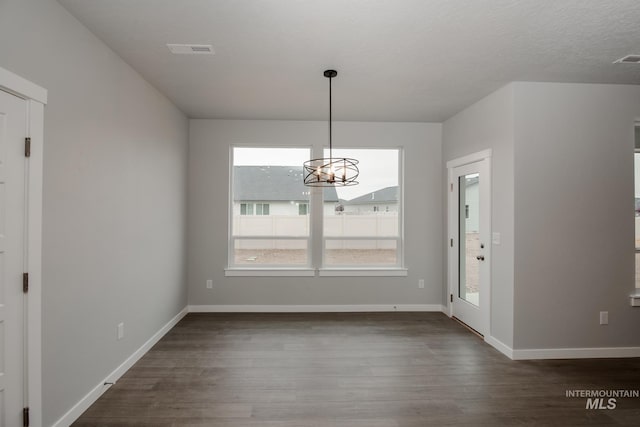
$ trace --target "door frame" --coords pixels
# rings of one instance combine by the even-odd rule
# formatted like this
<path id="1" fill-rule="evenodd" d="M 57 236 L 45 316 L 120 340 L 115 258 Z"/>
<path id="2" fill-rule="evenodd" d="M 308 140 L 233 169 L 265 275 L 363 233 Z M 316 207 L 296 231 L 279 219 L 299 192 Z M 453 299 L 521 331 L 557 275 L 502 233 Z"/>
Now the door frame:
<path id="1" fill-rule="evenodd" d="M 47 90 L 7 70 L 0 67 L 0 89 L 25 100 L 26 114 L 26 122 L 25 137 L 31 138 L 31 150 L 30 157 L 25 159 L 26 225 L 24 271 L 29 273 L 29 291 L 26 298 L 25 307 L 26 329 L 26 344 L 27 352 L 26 359 L 27 380 L 25 386 L 31 426 L 38 427 L 42 426 L 42 329 L 41 325 L 42 283 L 41 275 L 42 265 L 42 211 L 44 108 L 47 102 Z"/>
<path id="2" fill-rule="evenodd" d="M 446 242 L 448 259 L 447 280 L 447 299 L 448 316 L 453 317 L 453 304 L 450 296 L 455 294 L 457 290 L 458 266 L 458 247 L 456 243 L 458 238 L 458 201 L 454 194 L 453 188 L 457 183 L 453 172 L 455 168 L 478 162 L 485 162 L 487 170 L 487 176 L 481 179 L 481 198 L 483 193 L 489 196 L 489 203 L 480 204 L 481 224 L 487 228 L 488 237 L 484 253 L 487 260 L 487 270 L 480 296 L 482 321 L 482 330 L 478 331 L 483 335 L 485 340 L 491 336 L 491 229 L 491 165 L 492 149 L 487 149 L 446 162 L 447 172 L 447 227 L 448 237 Z"/>

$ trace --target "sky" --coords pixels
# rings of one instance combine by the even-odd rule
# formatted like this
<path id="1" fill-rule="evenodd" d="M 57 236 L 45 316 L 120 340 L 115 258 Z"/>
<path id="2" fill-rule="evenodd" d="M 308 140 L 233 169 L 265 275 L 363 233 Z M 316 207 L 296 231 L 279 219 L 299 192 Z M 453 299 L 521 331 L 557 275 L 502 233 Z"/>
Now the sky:
<path id="1" fill-rule="evenodd" d="M 358 167 L 360 171 L 358 179 L 359 185 L 344 187 L 336 186 L 338 197 L 347 200 L 390 186 L 398 185 L 398 150 L 388 149 L 333 149 L 333 157 L 345 157 L 354 158 L 359 161 Z M 293 148 L 256 148 L 234 147 L 234 165 L 239 166 L 243 165 L 252 166 L 297 166 L 301 167 L 304 162 L 310 159 L 310 150 Z M 328 157 L 328 149 L 324 155 Z"/>

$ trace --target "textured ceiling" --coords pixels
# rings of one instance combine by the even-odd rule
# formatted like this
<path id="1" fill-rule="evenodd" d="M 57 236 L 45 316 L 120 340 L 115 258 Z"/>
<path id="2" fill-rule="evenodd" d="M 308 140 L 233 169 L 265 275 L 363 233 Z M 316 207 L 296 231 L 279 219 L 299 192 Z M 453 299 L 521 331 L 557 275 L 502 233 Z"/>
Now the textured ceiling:
<path id="1" fill-rule="evenodd" d="M 510 81 L 541 81 L 640 84 L 640 65 L 611 63 L 626 54 L 640 54 L 640 0 L 198 0 L 59 0 L 60 3 L 191 118 L 323 120 L 327 118 L 328 83 L 322 72 L 333 67 L 340 73 L 333 81 L 334 120 L 391 121 L 442 121 Z M 166 43 L 212 44 L 216 55 L 171 55 Z"/>

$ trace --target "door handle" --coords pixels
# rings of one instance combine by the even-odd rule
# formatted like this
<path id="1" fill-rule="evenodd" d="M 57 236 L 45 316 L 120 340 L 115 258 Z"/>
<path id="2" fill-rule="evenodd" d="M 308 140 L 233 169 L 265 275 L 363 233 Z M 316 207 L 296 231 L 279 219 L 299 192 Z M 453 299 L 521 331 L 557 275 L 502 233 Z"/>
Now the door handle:
<path id="1" fill-rule="evenodd" d="M 477 258 L 475 259 L 482 261 L 486 260 L 485 259 L 484 255 L 480 255 L 475 257 Z"/>

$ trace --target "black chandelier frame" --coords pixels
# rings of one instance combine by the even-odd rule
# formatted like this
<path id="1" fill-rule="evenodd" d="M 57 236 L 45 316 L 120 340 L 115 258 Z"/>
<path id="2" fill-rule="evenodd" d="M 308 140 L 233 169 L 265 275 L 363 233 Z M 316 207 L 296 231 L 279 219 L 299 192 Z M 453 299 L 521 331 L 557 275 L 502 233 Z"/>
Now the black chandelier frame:
<path id="1" fill-rule="evenodd" d="M 357 180 L 359 173 L 358 165 L 359 161 L 355 159 L 343 157 L 333 158 L 332 141 L 332 79 L 337 76 L 337 70 L 326 70 L 323 75 L 329 79 L 329 157 L 318 158 L 309 160 L 303 163 L 304 173 L 304 185 L 312 187 L 353 186 L 359 183 Z"/>

